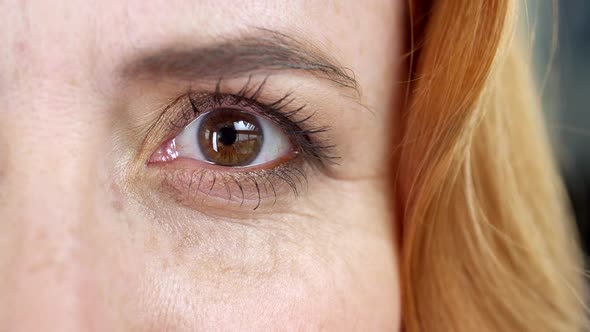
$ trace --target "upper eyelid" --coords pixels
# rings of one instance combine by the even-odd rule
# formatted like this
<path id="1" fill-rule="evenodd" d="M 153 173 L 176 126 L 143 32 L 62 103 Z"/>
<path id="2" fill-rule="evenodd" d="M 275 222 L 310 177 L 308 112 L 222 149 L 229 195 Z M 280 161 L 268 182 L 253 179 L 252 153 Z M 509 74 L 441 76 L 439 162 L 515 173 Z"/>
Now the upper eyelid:
<path id="1" fill-rule="evenodd" d="M 239 89 L 221 89 L 223 78 L 218 79 L 213 92 L 205 90 L 193 90 L 191 86 L 185 93 L 178 97 L 168 106 L 164 109 L 163 113 L 167 113 L 171 109 L 180 108 L 185 111 L 179 114 L 183 117 L 179 120 L 185 120 L 180 124 L 174 124 L 178 127 L 188 124 L 192 119 L 186 111 L 188 105 L 193 111 L 193 119 L 198 113 L 202 113 L 202 109 L 212 109 L 224 106 L 221 101 L 231 100 L 230 106 L 242 106 L 249 109 L 253 107 L 260 115 L 266 116 L 270 115 L 263 109 L 271 109 L 277 111 L 289 106 L 296 100 L 292 91 L 287 92 L 280 97 L 273 100 L 267 101 L 259 100 L 263 94 L 270 75 L 266 74 L 261 81 L 257 82 L 253 75 L 249 75 L 247 81 Z M 291 111 L 289 115 L 294 115 L 306 107 L 304 104 Z M 275 120 L 271 116 L 271 120 Z"/>
<path id="2" fill-rule="evenodd" d="M 286 134 L 297 139 L 297 146 L 312 163 L 324 167 L 328 164 L 338 164 L 337 160 L 341 158 L 335 154 L 336 146 L 329 143 L 330 139 L 325 138 L 316 142 L 309 140 L 309 136 L 324 135 L 331 128 L 321 125 L 309 126 L 305 124 L 315 115 L 315 111 L 297 120 L 292 119 L 305 108 L 306 104 L 295 106 L 296 95 L 289 91 L 278 97 L 270 98 L 266 96 L 264 101 L 250 99 L 254 97 L 259 98 L 264 94 L 264 87 L 268 78 L 268 74 L 260 83 L 252 83 L 252 76 L 249 77 L 250 89 L 244 89 L 248 84 L 239 89 L 221 89 L 221 80 L 217 81 L 214 91 L 188 89 L 165 108 L 160 117 L 169 119 L 167 123 L 169 133 L 166 139 L 171 139 L 200 114 L 209 109 L 220 107 L 225 98 L 237 98 L 231 105 L 238 107 L 246 111 L 253 111 L 261 116 L 265 116 L 285 130 Z M 199 114 L 195 114 L 193 107 L 199 109 Z"/>

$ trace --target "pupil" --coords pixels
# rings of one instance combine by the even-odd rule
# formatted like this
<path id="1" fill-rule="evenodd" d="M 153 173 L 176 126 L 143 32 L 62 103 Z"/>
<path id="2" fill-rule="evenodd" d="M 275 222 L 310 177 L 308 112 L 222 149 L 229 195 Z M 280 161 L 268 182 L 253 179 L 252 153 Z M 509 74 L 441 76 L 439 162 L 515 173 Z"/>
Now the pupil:
<path id="1" fill-rule="evenodd" d="M 237 137 L 237 132 L 234 128 L 230 127 L 224 127 L 220 129 L 219 128 L 218 136 L 219 142 L 226 146 L 232 145 L 236 141 Z"/>

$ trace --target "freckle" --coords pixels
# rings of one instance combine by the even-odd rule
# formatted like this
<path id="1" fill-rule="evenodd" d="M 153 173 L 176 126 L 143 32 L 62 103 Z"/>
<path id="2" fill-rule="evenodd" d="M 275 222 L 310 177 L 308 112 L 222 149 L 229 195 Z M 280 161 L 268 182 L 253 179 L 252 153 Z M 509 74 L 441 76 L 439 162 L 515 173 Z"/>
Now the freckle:
<path id="1" fill-rule="evenodd" d="M 114 210 L 119 213 L 123 211 L 123 204 L 120 200 L 116 200 L 111 203 L 113 204 L 111 204 Z"/>
<path id="2" fill-rule="evenodd" d="M 113 201 L 112 201 L 111 205 L 113 209 L 117 212 L 122 212 L 123 208 L 123 203 L 121 201 L 117 200 Z"/>
<path id="3" fill-rule="evenodd" d="M 144 244 L 145 248 L 152 250 L 158 250 L 159 248 L 159 242 L 157 237 L 153 234 L 152 234 L 145 240 Z"/>
<path id="4" fill-rule="evenodd" d="M 333 10 L 334 14 L 339 15 L 340 15 L 341 11 L 341 6 L 339 2 L 337 1 L 336 0 L 333 4 Z"/>
<path id="5" fill-rule="evenodd" d="M 161 268 L 163 271 L 167 271 L 168 270 L 170 266 L 170 262 L 169 262 L 168 258 L 164 258 L 161 262 Z"/>
<path id="6" fill-rule="evenodd" d="M 123 197 L 117 184 L 113 183 L 111 183 L 110 188 L 112 193 L 113 199 L 111 203 L 112 208 L 116 211 L 115 212 L 121 213 L 124 209 Z"/>
<path id="7" fill-rule="evenodd" d="M 19 41 L 15 43 L 14 46 L 15 51 L 19 54 L 22 54 L 26 52 L 28 48 L 28 44 L 26 42 L 22 41 Z"/>

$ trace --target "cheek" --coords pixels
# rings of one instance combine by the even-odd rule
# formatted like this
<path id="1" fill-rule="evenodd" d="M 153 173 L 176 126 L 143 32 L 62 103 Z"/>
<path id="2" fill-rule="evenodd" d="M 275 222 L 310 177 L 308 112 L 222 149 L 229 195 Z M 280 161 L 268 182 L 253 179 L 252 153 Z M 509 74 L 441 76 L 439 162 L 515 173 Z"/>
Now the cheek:
<path id="1" fill-rule="evenodd" d="M 371 331 L 398 330 L 400 321 L 400 299 L 395 246 L 391 236 L 385 202 L 377 198 L 386 196 L 376 192 L 373 185 L 361 186 L 357 180 L 354 188 L 325 186 L 330 193 L 346 192 L 349 197 L 331 196 L 332 200 L 319 200 L 327 213 L 310 220 L 291 216 L 293 220 L 261 220 L 245 225 L 230 223 L 220 220 L 187 218 L 192 226 L 159 223 L 156 217 L 146 215 L 144 206 L 129 202 L 125 203 L 121 212 L 116 203 L 112 207 L 120 217 L 128 215 L 127 221 L 120 223 L 128 228 L 125 237 L 112 242 L 120 244 L 99 274 L 115 278 L 102 283 L 114 319 L 124 325 L 124 330 L 152 331 L 235 330 L 366 330 Z M 184 218 L 179 214 L 162 218 L 168 221 Z M 343 202 L 355 202 L 350 209 L 342 209 Z M 173 230 L 178 227 L 182 230 L 177 235 Z"/>
<path id="2" fill-rule="evenodd" d="M 213 261 L 190 255 L 184 257 L 170 256 L 152 259 L 138 281 L 138 302 L 135 309 L 141 315 L 133 314 L 134 318 L 139 317 L 140 330 L 282 330 L 287 327 L 294 330 L 395 330 L 399 323 L 398 286 L 390 255 L 383 251 L 372 253 L 372 262 L 363 261 L 366 257 L 347 255 L 327 255 L 319 256 L 308 252 L 297 254 L 292 251 L 275 248 L 271 255 L 259 254 L 246 265 L 243 255 L 232 263 L 221 257 L 216 257 Z"/>
<path id="3" fill-rule="evenodd" d="M 394 283 L 384 284 L 367 287 L 367 280 L 354 280 L 327 266 L 325 270 L 317 270 L 305 275 L 281 274 L 268 279 L 261 278 L 258 283 L 251 280 L 236 280 L 232 282 L 220 277 L 218 282 L 192 279 L 175 274 L 167 275 L 158 272 L 150 291 L 145 292 L 148 297 L 144 303 L 148 304 L 142 311 L 151 313 L 145 323 L 155 331 L 166 330 L 280 330 L 288 327 L 294 330 L 356 330 L 360 329 L 375 330 L 393 330 L 398 323 L 397 311 L 399 310 L 393 290 Z M 391 294 L 390 298 L 381 298 L 382 293 Z"/>

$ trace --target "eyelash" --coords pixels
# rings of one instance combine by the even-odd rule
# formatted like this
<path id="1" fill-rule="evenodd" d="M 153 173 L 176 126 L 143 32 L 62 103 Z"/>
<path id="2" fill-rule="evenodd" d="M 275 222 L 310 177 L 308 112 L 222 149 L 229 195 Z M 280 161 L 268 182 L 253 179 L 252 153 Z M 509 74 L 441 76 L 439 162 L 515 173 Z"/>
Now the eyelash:
<path id="1" fill-rule="evenodd" d="M 197 92 L 190 89 L 165 109 L 181 109 L 169 122 L 170 132 L 176 134 L 201 114 L 223 107 L 237 107 L 253 114 L 265 117 L 277 125 L 289 139 L 293 145 L 296 154 L 294 158 L 278 166 L 262 170 L 242 170 L 238 172 L 228 168 L 227 172 L 202 169 L 191 171 L 187 178 L 186 170 L 180 170 L 181 174 L 173 172 L 166 174 L 165 181 L 174 183 L 182 182 L 182 190 L 177 189 L 182 196 L 184 190 L 188 191 L 188 196 L 192 201 L 201 191 L 201 182 L 208 177 L 211 184 L 209 190 L 204 192 L 208 197 L 217 183 L 223 185 L 229 202 L 236 197 L 241 198 L 240 206 L 243 206 L 246 199 L 245 189 L 249 184 L 254 194 L 255 210 L 259 208 L 263 199 L 262 192 L 270 196 L 275 204 L 279 194 L 276 188 L 285 183 L 297 198 L 300 193 L 299 187 L 308 184 L 307 172 L 314 168 L 304 167 L 308 165 L 321 170 L 325 169 L 331 164 L 335 164 L 338 158 L 334 153 L 335 146 L 327 143 L 329 139 L 323 138 L 330 131 L 330 126 L 314 126 L 312 119 L 316 113 L 306 114 L 306 105 L 294 107 L 295 97 L 290 92 L 271 102 L 264 102 L 261 97 L 267 83 L 268 75 L 258 84 L 253 84 L 251 75 L 242 88 L 235 94 L 221 92 L 221 78 L 217 83 L 214 93 Z"/>

